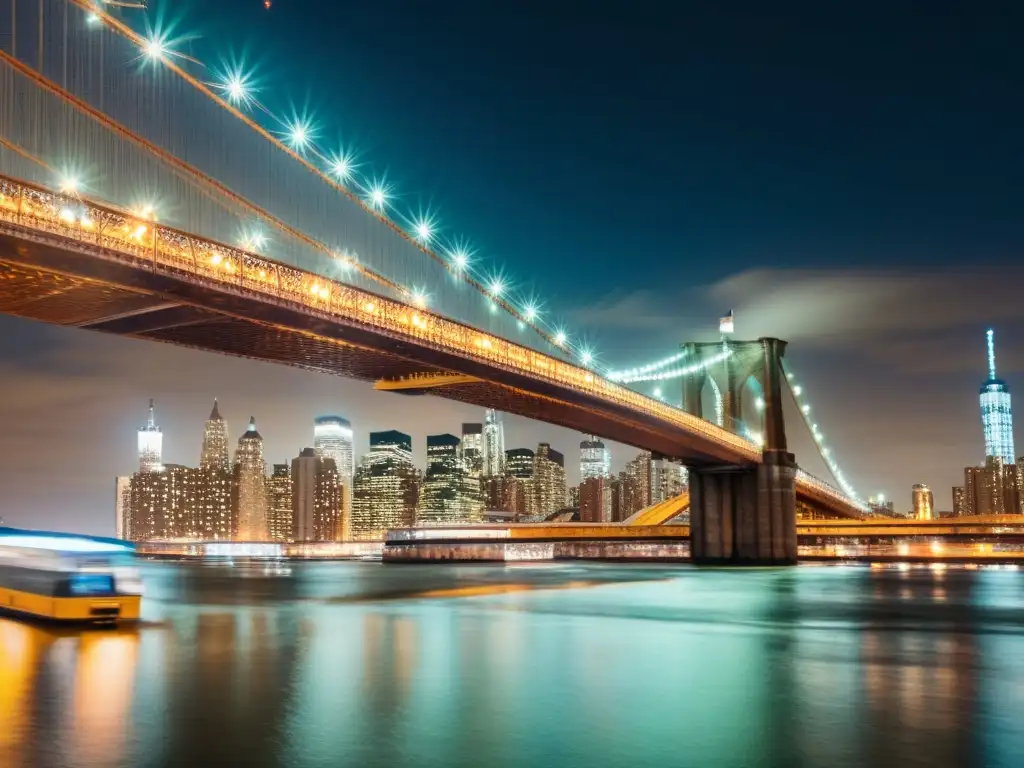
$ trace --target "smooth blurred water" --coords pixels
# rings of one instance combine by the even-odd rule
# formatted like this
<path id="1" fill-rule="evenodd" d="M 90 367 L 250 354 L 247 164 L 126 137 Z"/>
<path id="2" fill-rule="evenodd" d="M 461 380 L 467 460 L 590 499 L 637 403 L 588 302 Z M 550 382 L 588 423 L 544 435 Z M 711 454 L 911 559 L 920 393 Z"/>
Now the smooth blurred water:
<path id="1" fill-rule="evenodd" d="M 748 570 L 582 564 L 388 566 L 371 563 L 308 563 L 272 566 L 152 564 L 146 567 L 145 623 L 136 630 L 66 632 L 0 618 L 0 766 L 605 766 L 1024 766 L 1024 572 L 1005 570 L 878 570 L 844 567 Z"/>

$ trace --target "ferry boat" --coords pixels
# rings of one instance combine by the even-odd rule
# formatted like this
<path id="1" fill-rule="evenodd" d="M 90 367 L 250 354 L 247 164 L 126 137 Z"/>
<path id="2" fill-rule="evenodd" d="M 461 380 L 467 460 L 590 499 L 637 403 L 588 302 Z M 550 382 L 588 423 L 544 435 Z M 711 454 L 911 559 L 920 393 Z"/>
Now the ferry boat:
<path id="1" fill-rule="evenodd" d="M 0 527 L 0 611 L 27 617 L 57 622 L 104 623 L 132 622 L 140 618 L 142 585 L 135 559 L 135 545 L 121 540 Z"/>

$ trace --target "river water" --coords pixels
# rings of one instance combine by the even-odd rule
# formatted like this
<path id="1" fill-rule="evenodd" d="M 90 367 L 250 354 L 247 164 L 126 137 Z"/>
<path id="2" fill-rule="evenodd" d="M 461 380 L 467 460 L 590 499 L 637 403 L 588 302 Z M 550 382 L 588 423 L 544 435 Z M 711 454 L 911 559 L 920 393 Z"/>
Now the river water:
<path id="1" fill-rule="evenodd" d="M 700 570 L 684 566 L 574 564 L 397 566 L 368 563 L 146 565 L 145 621 L 136 630 L 66 631 L 0 618 L 0 767 L 68 766 L 659 766 L 830 766 L 1024 766 L 1024 571 L 1009 569 L 955 570 L 804 566 L 792 569 Z"/>

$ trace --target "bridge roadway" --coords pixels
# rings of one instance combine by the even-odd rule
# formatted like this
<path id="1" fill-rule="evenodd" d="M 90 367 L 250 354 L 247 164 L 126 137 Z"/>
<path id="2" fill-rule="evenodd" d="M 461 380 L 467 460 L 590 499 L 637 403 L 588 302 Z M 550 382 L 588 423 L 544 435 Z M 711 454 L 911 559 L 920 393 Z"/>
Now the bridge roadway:
<path id="1" fill-rule="evenodd" d="M 679 459 L 692 467 L 752 466 L 762 460 L 761 450 L 752 443 L 709 422 L 618 385 L 584 368 L 445 318 L 437 314 L 304 271 L 249 252 L 156 224 L 121 210 L 69 197 L 11 177 L 0 176 L 0 312 L 42 321 L 278 363 L 376 382 L 379 389 L 436 395 L 538 419 Z M 859 506 L 831 486 L 801 474 L 797 497 L 832 513 L 859 518 Z"/>

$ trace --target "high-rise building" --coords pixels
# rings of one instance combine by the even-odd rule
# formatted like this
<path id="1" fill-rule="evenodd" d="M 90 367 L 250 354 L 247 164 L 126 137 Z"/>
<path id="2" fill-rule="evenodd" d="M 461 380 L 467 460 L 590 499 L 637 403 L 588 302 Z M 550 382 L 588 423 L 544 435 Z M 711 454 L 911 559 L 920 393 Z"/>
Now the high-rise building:
<path id="1" fill-rule="evenodd" d="M 999 457 L 987 457 L 985 465 L 981 467 L 966 467 L 965 472 L 961 510 L 963 515 L 992 515 L 1015 514 L 1022 512 L 1020 488 L 1018 482 L 1018 466 L 1014 465 L 1005 466 Z"/>
<path id="2" fill-rule="evenodd" d="M 341 478 L 350 480 L 354 472 L 353 432 L 350 422 L 345 418 L 338 416 L 322 416 L 314 419 L 314 446 L 317 457 L 334 459 L 336 470 Z"/>
<path id="3" fill-rule="evenodd" d="M 156 425 L 154 400 L 150 399 L 149 404 L 149 414 L 146 426 L 139 428 L 137 435 L 137 444 L 139 463 L 139 471 L 144 473 L 159 472 L 162 467 L 162 434 L 160 428 Z"/>
<path id="4" fill-rule="evenodd" d="M 196 538 L 194 518 L 195 482 L 196 470 L 178 465 L 164 465 L 159 472 L 139 472 L 132 476 L 129 507 L 131 511 L 129 528 L 131 540 L 137 541 Z"/>
<path id="5" fill-rule="evenodd" d="M 462 430 L 461 452 L 464 465 L 471 476 L 477 477 L 483 474 L 483 425 L 479 423 L 462 423 Z"/>
<path id="6" fill-rule="evenodd" d="M 233 492 L 234 480 L 231 471 L 211 467 L 207 469 L 196 469 L 196 496 L 195 528 L 197 538 L 204 540 L 232 540 L 237 536 L 238 524 L 236 512 L 233 506 Z"/>
<path id="7" fill-rule="evenodd" d="M 919 484 L 914 484 L 912 490 L 912 500 L 913 518 L 920 520 L 930 520 L 934 518 L 934 500 L 932 491 L 927 485 Z"/>
<path id="8" fill-rule="evenodd" d="M 624 473 L 635 481 L 631 502 L 640 505 L 635 511 L 650 506 L 652 502 L 652 461 L 651 452 L 643 451 L 638 454 L 636 458 L 626 464 Z"/>
<path id="9" fill-rule="evenodd" d="M 115 538 L 131 540 L 131 477 L 125 476 L 115 478 Z"/>
<path id="10" fill-rule="evenodd" d="M 267 495 L 266 466 L 263 454 L 263 440 L 252 417 L 246 431 L 239 439 L 236 450 L 234 471 L 235 507 L 238 522 L 237 531 L 237 539 L 241 541 L 262 541 L 268 539 L 267 520 Z"/>
<path id="11" fill-rule="evenodd" d="M 686 467 L 677 462 L 664 458 L 650 459 L 650 481 L 651 493 L 650 504 L 657 504 L 679 495 L 686 490 L 688 482 L 688 472 Z"/>
<path id="12" fill-rule="evenodd" d="M 219 412 L 218 402 L 215 398 L 211 412 L 205 424 L 200 460 L 200 469 L 208 471 L 223 472 L 230 472 L 229 441 L 227 424 Z"/>
<path id="13" fill-rule="evenodd" d="M 317 541 L 337 541 L 343 527 L 341 518 L 342 506 L 342 483 L 333 458 L 318 456 L 314 448 L 305 448 L 291 463 L 292 507 L 293 527 L 291 537 L 294 541 L 310 542 Z"/>
<path id="14" fill-rule="evenodd" d="M 636 512 L 650 505 L 645 502 L 646 496 L 646 487 L 642 482 L 643 473 L 636 471 L 630 473 L 623 471 L 610 483 L 611 505 L 611 522 L 623 522 Z"/>
<path id="15" fill-rule="evenodd" d="M 354 474 L 351 530 L 352 538 L 360 540 L 381 539 L 389 528 L 408 527 L 414 525 L 420 477 L 412 461 L 412 443 L 409 435 L 392 430 L 370 433 L 370 450 L 361 460 Z"/>
<path id="16" fill-rule="evenodd" d="M 582 482 L 592 477 L 608 477 L 610 473 L 610 453 L 604 443 L 592 436 L 591 439 L 580 442 L 580 476 Z"/>
<path id="17" fill-rule="evenodd" d="M 960 517 L 965 516 L 965 488 L 962 486 L 954 486 L 952 490 L 953 516 L 956 517 Z"/>
<path id="18" fill-rule="evenodd" d="M 1011 402 L 1011 396 L 1007 385 L 996 377 L 996 373 L 993 330 L 989 329 L 987 333 L 988 367 L 988 378 L 982 386 L 980 392 L 980 402 L 986 457 L 999 457 L 1007 467 L 1014 462 L 1014 449 Z"/>
<path id="19" fill-rule="evenodd" d="M 498 479 L 489 477 L 486 482 L 493 496 L 500 500 L 496 508 L 511 513 L 515 521 L 529 516 L 533 503 L 533 476 L 535 453 L 529 449 L 510 449 L 505 452 L 505 474 Z"/>
<path id="20" fill-rule="evenodd" d="M 529 479 L 533 477 L 535 453 L 529 449 L 521 448 L 523 449 L 510 449 L 505 452 L 505 474 L 522 479 Z"/>
<path id="21" fill-rule="evenodd" d="M 581 522 L 601 523 L 612 522 L 612 479 L 604 476 L 593 476 L 585 479 L 579 487 L 579 518 Z"/>
<path id="22" fill-rule="evenodd" d="M 460 457 L 460 440 L 452 434 L 427 436 L 427 467 L 420 490 L 416 516 L 418 524 L 451 524 L 480 522 L 483 510 L 480 479 L 469 474 Z"/>
<path id="23" fill-rule="evenodd" d="M 548 443 L 540 443 L 534 457 L 532 484 L 532 502 L 527 511 L 530 516 L 543 518 L 565 507 L 567 500 L 567 496 L 563 454 L 551 448 Z"/>
<path id="24" fill-rule="evenodd" d="M 293 485 L 290 465 L 286 463 L 282 464 L 274 463 L 268 482 L 268 534 L 270 539 L 276 541 L 293 541 Z"/>
<path id="25" fill-rule="evenodd" d="M 488 409 L 485 414 L 485 420 L 482 437 L 482 472 L 485 477 L 497 476 L 503 474 L 503 466 L 505 454 L 503 424 L 498 413 L 492 409 Z"/>

